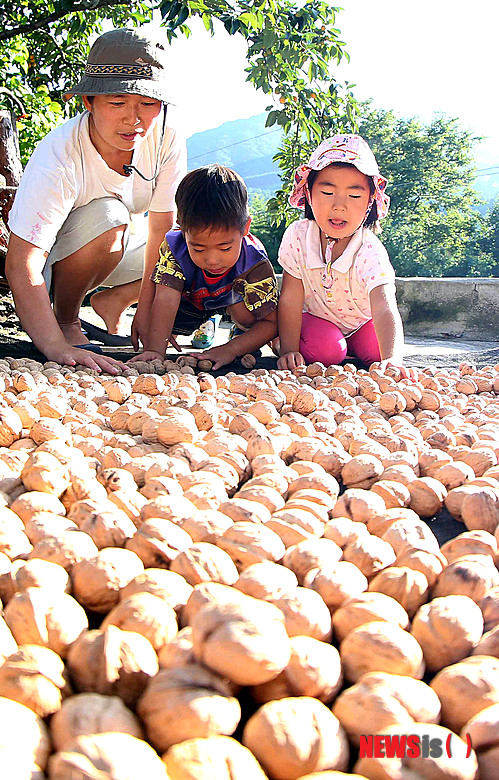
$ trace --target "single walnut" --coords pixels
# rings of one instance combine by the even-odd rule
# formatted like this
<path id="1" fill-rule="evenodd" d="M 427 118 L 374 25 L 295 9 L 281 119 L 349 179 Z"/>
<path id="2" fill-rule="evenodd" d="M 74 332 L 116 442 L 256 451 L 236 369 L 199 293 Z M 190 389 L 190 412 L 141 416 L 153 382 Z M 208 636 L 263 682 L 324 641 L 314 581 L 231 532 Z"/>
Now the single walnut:
<path id="1" fill-rule="evenodd" d="M 392 546 L 397 555 L 408 545 L 413 547 L 427 549 L 432 551 L 438 553 L 439 549 L 438 541 L 434 534 L 426 523 L 418 518 L 414 523 L 408 525 L 405 520 L 396 520 L 386 529 L 381 538 Z"/>
<path id="2" fill-rule="evenodd" d="M 9 602 L 4 612 L 5 620 L 18 644 L 31 645 L 39 645 L 51 649 L 63 658 L 66 656 L 69 647 L 88 626 L 88 620 L 83 608 L 73 597 L 61 591 L 43 587 L 30 587 L 15 594 Z"/>
<path id="3" fill-rule="evenodd" d="M 259 704 L 291 696 L 311 696 L 327 703 L 333 700 L 341 687 L 343 680 L 340 657 L 338 651 L 329 644 L 307 636 L 296 636 L 291 639 L 291 656 L 288 665 L 275 679 L 251 689 L 252 696 Z"/>
<path id="4" fill-rule="evenodd" d="M 395 553 L 391 545 L 374 535 L 370 534 L 367 538 L 360 539 L 347 545 L 343 551 L 343 560 L 355 564 L 366 577 L 371 577 L 383 569 L 393 564 L 396 558 Z"/>
<path id="5" fill-rule="evenodd" d="M 156 518 L 152 517 L 143 523 L 132 538 L 127 541 L 125 547 L 140 558 L 146 568 L 168 566 L 181 552 L 187 550 L 192 544 L 191 536 L 174 522 L 163 518 Z"/>
<path id="6" fill-rule="evenodd" d="M 227 603 L 207 604 L 198 611 L 192 622 L 193 632 L 192 636 L 194 653 L 201 663 L 236 683 L 246 685 L 260 684 L 276 677 L 288 663 L 290 655 L 290 644 L 284 625 L 282 612 L 271 604 L 250 597 L 236 591 L 237 599 Z"/>
<path id="7" fill-rule="evenodd" d="M 294 572 L 298 579 L 298 583 L 302 585 L 305 577 L 310 570 L 319 568 L 319 569 L 338 562 L 342 556 L 342 550 L 335 542 L 329 539 L 317 539 L 313 538 L 299 543 L 293 546 L 288 548 L 283 558 L 283 564 Z"/>
<path id="8" fill-rule="evenodd" d="M 29 558 L 43 559 L 63 566 L 70 574 L 75 565 L 96 554 L 97 550 L 96 546 L 88 534 L 70 529 L 61 533 L 56 537 L 48 536 L 40 540 L 33 548 L 29 555 Z"/>
<path id="9" fill-rule="evenodd" d="M 440 715 L 440 703 L 437 695 L 427 684 L 408 676 L 378 672 L 371 672 L 362 676 L 359 681 L 342 692 L 335 702 L 333 711 L 346 731 L 350 739 L 355 745 L 359 745 L 359 737 L 366 732 L 373 733 L 381 732 L 391 725 L 397 725 L 402 732 L 410 728 L 414 721 L 427 724 L 438 722 Z"/>
<path id="10" fill-rule="evenodd" d="M 183 577 L 171 571 L 158 568 L 147 568 L 131 580 L 119 592 L 120 599 L 126 599 L 137 593 L 150 593 L 158 597 L 174 610 L 179 611 L 186 603 L 193 590 Z"/>
<path id="11" fill-rule="evenodd" d="M 244 728 L 242 742 L 251 750 L 269 776 L 278 780 L 290 780 L 290 778 L 299 778 L 308 773 L 332 770 L 347 771 L 349 753 L 348 742 L 344 731 L 338 720 L 322 702 L 309 696 L 289 697 L 266 703 L 248 720 Z"/>
<path id="12" fill-rule="evenodd" d="M 434 599 L 428 604 L 423 604 L 414 617 L 411 632 L 422 647 L 426 666 L 429 672 L 435 672 L 466 657 L 478 642 L 482 634 L 483 628 L 483 617 L 480 609 L 469 597 L 460 595 L 450 595 Z"/>
<path id="13" fill-rule="evenodd" d="M 184 577 L 189 584 L 194 586 L 202 582 L 218 582 L 231 585 L 238 580 L 238 570 L 228 553 L 213 544 L 202 542 L 195 544 L 191 542 L 190 546 L 173 560 L 170 567 L 172 571 Z"/>
<path id="14" fill-rule="evenodd" d="M 67 659 L 67 665 L 73 682 L 77 690 L 83 692 L 94 692 L 106 695 L 118 695 L 128 706 L 133 707 L 143 692 L 149 680 L 156 675 L 159 667 L 156 653 L 150 642 L 143 636 L 135 632 L 122 630 L 111 624 L 104 631 L 96 630 L 86 631 L 70 647 Z"/>
<path id="15" fill-rule="evenodd" d="M 369 584 L 369 591 L 382 593 L 396 600 L 406 611 L 411 619 L 422 605 L 429 599 L 429 588 L 428 581 L 423 573 L 406 567 L 390 566 L 377 574 Z"/>
<path id="16" fill-rule="evenodd" d="M 461 507 L 461 511 L 462 519 L 468 530 L 485 530 L 493 534 L 499 524 L 499 490 L 489 487 L 482 487 L 477 490 L 474 490 L 464 497 Z"/>
<path id="17" fill-rule="evenodd" d="M 104 614 L 108 612 L 118 603 L 120 590 L 135 577 L 142 572 L 144 568 L 141 559 L 131 551 L 118 548 L 104 548 L 95 555 L 78 563 L 73 568 L 71 576 L 74 594 L 78 601 L 86 608 Z"/>
<path id="18" fill-rule="evenodd" d="M 298 584 L 296 576 L 292 571 L 282 566 L 269 561 L 262 561 L 250 565 L 241 573 L 234 587 L 241 592 L 249 596 L 260 599 L 271 601 L 291 592 Z"/>
<path id="19" fill-rule="evenodd" d="M 409 676 L 418 679 L 422 678 L 424 671 L 423 653 L 418 641 L 394 622 L 374 621 L 359 626 L 351 631 L 340 645 L 340 652 L 345 676 L 350 681 L 357 682 L 364 673 L 378 671 Z"/>
<path id="20" fill-rule="evenodd" d="M 69 693 L 67 683 L 64 674 L 64 663 L 58 655 L 48 648 L 29 644 L 21 644 L 14 653 L 7 657 L 0 669 L 0 696 L 14 700 L 28 707 L 40 717 L 45 718 L 60 709 L 63 695 Z"/>
<path id="21" fill-rule="evenodd" d="M 319 593 L 306 587 L 298 587 L 277 599 L 272 600 L 273 604 L 281 610 L 284 616 L 286 631 L 290 637 L 301 635 L 308 636 L 327 642 L 332 636 L 332 629 L 331 616 L 328 608 Z"/>
<path id="22" fill-rule="evenodd" d="M 364 592 L 347 600 L 335 612 L 333 616 L 333 626 L 335 635 L 340 642 L 355 628 L 370 622 L 381 620 L 394 623 L 403 628 L 407 628 L 409 620 L 406 610 L 393 598 L 382 593 L 375 592 L 371 593 Z"/>
<path id="23" fill-rule="evenodd" d="M 449 564 L 463 556 L 480 554 L 493 556 L 497 554 L 498 546 L 497 542 L 494 536 L 488 532 L 483 530 L 477 530 L 462 533 L 446 542 L 442 545 L 440 550 L 447 560 Z"/>
<path id="24" fill-rule="evenodd" d="M 174 610 L 161 598 L 148 592 L 138 592 L 121 600 L 106 616 L 101 625 L 102 630 L 111 625 L 115 625 L 124 631 L 134 631 L 146 637 L 151 643 L 155 650 L 159 651 L 161 647 L 175 636 L 178 630 L 177 620 Z"/>
<path id="25" fill-rule="evenodd" d="M 2 725 L 2 731 L 0 739 L 0 758 L 2 769 L 12 768 L 14 773 L 10 776 L 26 777 L 32 780 L 43 780 L 43 776 L 34 773 L 37 767 L 43 771 L 46 767 L 51 748 L 49 733 L 44 721 L 29 708 L 11 699 L 1 696 L 0 701 L 0 721 Z M 22 752 L 19 751 L 19 740 L 22 734 Z M 26 774 L 18 774 L 24 770 Z"/>
<path id="26" fill-rule="evenodd" d="M 499 586 L 499 575 L 490 557 L 482 555 L 468 555 L 457 559 L 443 570 L 433 586 L 432 593 L 433 598 L 455 594 L 467 595 L 479 604 L 491 588 Z"/>
<path id="27" fill-rule="evenodd" d="M 105 732 L 126 733 L 138 738 L 143 738 L 143 732 L 137 717 L 126 707 L 121 699 L 116 696 L 110 696 L 93 693 L 80 693 L 66 699 L 59 710 L 55 713 L 50 722 L 51 735 L 56 751 L 64 750 L 78 737 L 85 735 L 93 735 Z"/>
<path id="28" fill-rule="evenodd" d="M 131 780 L 138 766 L 147 780 L 164 780 L 165 776 L 164 764 L 153 749 L 144 741 L 128 733 L 116 733 L 109 732 L 79 736 L 63 750 L 51 756 L 49 763 L 49 775 L 52 780 L 65 780 L 66 778 L 79 776 L 87 778 L 96 777 L 100 774 L 109 778 L 119 778 L 123 780 Z"/>
<path id="29" fill-rule="evenodd" d="M 430 517 L 436 514 L 442 507 L 447 494 L 447 490 L 443 484 L 436 479 L 431 477 L 422 477 L 416 479 L 410 483 L 408 487 L 411 497 L 411 502 L 410 507 L 421 517 Z"/>
<path id="30" fill-rule="evenodd" d="M 467 721 L 489 706 L 499 703 L 499 660 L 488 656 L 471 656 L 459 662 L 446 667 L 437 673 L 431 682 L 431 686 L 440 699 L 442 708 L 442 723 L 457 733 L 463 728 Z"/>
<path id="31" fill-rule="evenodd" d="M 345 486 L 365 489 L 369 489 L 380 477 L 384 470 L 384 466 L 380 460 L 374 456 L 370 455 L 357 455 L 344 465 L 341 472 L 341 478 Z"/>
<path id="32" fill-rule="evenodd" d="M 210 670 L 196 664 L 192 664 L 184 667 L 161 670 L 150 683 L 138 703 L 138 712 L 145 726 L 149 742 L 161 753 L 174 745 L 195 737 L 208 737 L 218 734 L 232 734 L 239 723 L 241 712 L 239 703 L 233 695 L 229 683 Z"/>
<path id="33" fill-rule="evenodd" d="M 266 776 L 257 760 L 250 751 L 234 739 L 226 736 L 217 735 L 208 737 L 189 739 L 172 746 L 163 756 L 163 760 L 166 765 L 168 776 L 171 780 L 221 780 L 266 780 Z"/>
<path id="34" fill-rule="evenodd" d="M 279 536 L 263 524 L 256 524 L 245 522 L 235 522 L 217 541 L 217 546 L 229 554 L 240 572 L 252 564 L 266 560 L 275 561 L 280 561 L 285 553 L 285 547 Z"/>
<path id="35" fill-rule="evenodd" d="M 304 580 L 305 587 L 315 590 L 322 598 L 332 615 L 343 604 L 351 598 L 357 596 L 365 591 L 368 585 L 368 580 L 354 564 L 344 561 L 318 569 L 313 569 L 309 571 Z"/>

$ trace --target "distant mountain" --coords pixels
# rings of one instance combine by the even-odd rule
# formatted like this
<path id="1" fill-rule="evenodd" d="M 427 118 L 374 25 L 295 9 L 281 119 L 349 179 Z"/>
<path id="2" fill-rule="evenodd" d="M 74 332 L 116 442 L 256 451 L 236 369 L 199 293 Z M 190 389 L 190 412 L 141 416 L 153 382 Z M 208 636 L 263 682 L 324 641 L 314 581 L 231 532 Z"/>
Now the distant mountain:
<path id="1" fill-rule="evenodd" d="M 192 135 L 187 142 L 189 169 L 216 162 L 229 166 L 238 172 L 245 180 L 250 191 L 259 191 L 269 198 L 280 185 L 277 165 L 272 159 L 278 148 L 282 135 L 282 128 L 274 126 L 265 129 L 266 112 L 258 115 L 225 123 L 216 128 Z M 495 165 L 497 158 L 490 157 L 492 150 L 490 146 L 480 151 L 476 161 L 478 172 L 474 187 L 490 206 L 499 193 L 499 165 Z M 479 209 L 484 212 L 488 206 L 484 206 Z"/>
<path id="2" fill-rule="evenodd" d="M 270 196 L 280 185 L 277 165 L 272 159 L 279 145 L 283 130 L 276 126 L 265 128 L 267 114 L 263 113 L 256 116 L 224 123 L 219 127 L 192 135 L 187 142 L 189 169 L 217 162 L 232 168 L 244 178 L 249 189 L 261 191 Z"/>

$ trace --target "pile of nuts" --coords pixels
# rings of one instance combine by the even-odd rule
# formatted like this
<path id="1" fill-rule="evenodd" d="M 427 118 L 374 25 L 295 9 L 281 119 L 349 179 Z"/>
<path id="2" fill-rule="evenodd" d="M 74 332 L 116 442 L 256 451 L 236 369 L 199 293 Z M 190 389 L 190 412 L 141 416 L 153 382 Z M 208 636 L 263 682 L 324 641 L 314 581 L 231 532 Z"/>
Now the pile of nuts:
<path id="1" fill-rule="evenodd" d="M 115 780 L 313 780 L 349 777 L 391 780 L 497 780 L 499 757 L 499 365 L 480 368 L 464 362 L 458 370 L 419 369 L 416 381 L 404 379 L 396 368 L 309 365 L 293 371 L 261 369 L 215 377 L 186 358 L 135 365 L 116 377 L 29 360 L 0 359 L 0 618 L 0 768 L 8 780 L 58 780 L 108 778 Z M 452 745 L 441 757 L 359 757 L 363 735 L 409 735 Z M 431 528 L 443 508 L 462 525 L 462 533 L 440 545 Z"/>

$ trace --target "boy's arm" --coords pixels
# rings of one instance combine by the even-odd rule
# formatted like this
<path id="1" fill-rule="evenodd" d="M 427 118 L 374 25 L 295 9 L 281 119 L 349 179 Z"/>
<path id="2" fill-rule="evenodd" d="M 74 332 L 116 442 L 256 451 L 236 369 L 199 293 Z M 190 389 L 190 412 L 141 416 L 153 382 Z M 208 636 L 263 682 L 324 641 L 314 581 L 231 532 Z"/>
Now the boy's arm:
<path id="1" fill-rule="evenodd" d="M 154 358 L 164 359 L 167 346 L 171 336 L 173 326 L 181 298 L 181 292 L 165 285 L 151 282 L 154 286 L 153 292 L 154 296 L 151 307 L 147 312 L 148 329 L 143 339 L 144 349 L 143 353 L 132 358 L 131 362 Z"/>
<path id="2" fill-rule="evenodd" d="M 285 271 L 283 271 L 282 285 L 278 305 L 278 325 L 281 356 L 278 361 L 278 367 L 292 369 L 299 365 L 304 365 L 304 359 L 299 351 L 304 295 L 303 282 L 298 278 L 294 277 Z"/>
<path id="3" fill-rule="evenodd" d="M 140 340 L 143 344 L 146 337 L 149 321 L 149 314 L 155 294 L 155 283 L 149 279 L 159 258 L 159 250 L 167 232 L 173 228 L 174 212 L 156 212 L 150 211 L 148 217 L 148 234 L 144 258 L 144 267 L 136 314 L 133 319 L 131 335 L 134 348 L 138 349 Z"/>
<path id="4" fill-rule="evenodd" d="M 274 338 L 277 334 L 277 314 L 275 309 L 263 318 L 256 321 L 243 333 L 231 339 L 225 344 L 203 351 L 202 354 L 203 359 L 208 359 L 214 362 L 213 369 L 215 370 L 235 360 L 236 358 L 255 351 Z M 231 306 L 231 310 L 237 322 L 237 307 L 242 307 L 247 316 L 249 313 L 243 302 Z"/>

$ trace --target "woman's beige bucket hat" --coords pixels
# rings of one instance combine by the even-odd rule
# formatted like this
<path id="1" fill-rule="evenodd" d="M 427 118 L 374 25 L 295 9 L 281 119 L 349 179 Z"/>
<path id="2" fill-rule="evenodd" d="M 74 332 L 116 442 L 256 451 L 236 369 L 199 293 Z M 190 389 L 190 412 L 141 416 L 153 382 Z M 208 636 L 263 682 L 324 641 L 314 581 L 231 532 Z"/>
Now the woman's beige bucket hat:
<path id="1" fill-rule="evenodd" d="M 137 94 L 167 102 L 169 98 L 166 81 L 166 52 L 163 44 L 152 36 L 139 29 L 128 29 L 120 28 L 103 34 L 95 41 L 90 50 L 83 76 L 77 84 L 64 93 L 63 98 L 67 100 L 76 95 L 121 94 Z"/>

